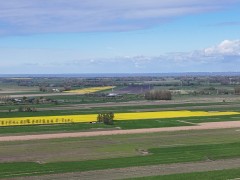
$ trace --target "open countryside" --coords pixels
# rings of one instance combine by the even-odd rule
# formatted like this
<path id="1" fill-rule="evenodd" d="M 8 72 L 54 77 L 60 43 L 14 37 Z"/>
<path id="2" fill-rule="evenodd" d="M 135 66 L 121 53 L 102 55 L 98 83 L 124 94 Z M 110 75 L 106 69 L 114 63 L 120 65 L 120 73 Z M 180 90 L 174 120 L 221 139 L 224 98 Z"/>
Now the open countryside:
<path id="1" fill-rule="evenodd" d="M 188 79 L 175 77 L 167 78 L 163 81 L 161 76 L 158 81 L 159 85 L 153 85 L 157 81 L 149 82 L 149 77 L 116 78 L 102 78 L 103 83 L 110 86 L 96 86 L 96 81 L 92 79 L 79 80 L 72 78 L 69 82 L 73 82 L 71 90 L 92 88 L 100 90 L 90 93 L 73 94 L 64 92 L 65 96 L 60 92 L 56 94 L 55 89 L 61 90 L 66 79 L 45 79 L 45 84 L 59 81 L 58 87 L 38 87 L 19 86 L 18 83 L 42 83 L 42 79 L 35 78 L 27 79 L 1 79 L 2 95 L 1 93 L 0 120 L 0 166 L 5 169 L 0 174 L 0 178 L 29 179 L 50 179 L 54 178 L 63 179 L 77 177 L 83 179 L 121 179 L 120 173 L 124 172 L 126 178 L 135 178 L 144 176 L 158 179 L 164 178 L 168 174 L 175 177 L 179 173 L 188 173 L 182 177 L 191 177 L 193 173 L 203 173 L 199 177 L 206 177 L 231 171 L 235 172 L 235 168 L 238 168 L 239 151 L 240 105 L 240 98 L 237 84 L 222 85 L 222 77 L 205 76 L 205 81 L 214 81 L 210 84 L 202 82 L 202 76 Z M 107 124 L 98 121 L 98 114 L 114 113 L 113 124 Z M 179 91 L 169 91 L 176 86 L 180 89 L 188 89 L 183 94 Z M 187 162 L 191 167 L 191 172 L 181 169 Z M 87 86 L 77 87 L 74 83 L 78 84 L 82 83 L 86 84 L 93 83 L 91 88 Z M 210 161 L 218 163 L 218 165 L 212 164 L 208 169 L 204 168 Z M 167 168 L 172 167 L 164 172 L 156 170 L 161 167 Z M 231 78 L 231 82 L 238 82 L 238 76 Z M 188 80 L 192 83 L 200 82 L 201 86 L 186 83 Z M 101 91 L 102 87 L 115 87 Z M 225 87 L 228 94 L 221 93 Z M 130 81 L 130 85 L 122 86 Z M 165 85 L 167 81 L 171 86 Z M 148 171 L 153 173 L 140 173 Z M 144 85 L 147 79 L 148 85 Z M 137 83 L 132 85 L 132 81 Z M 14 95 L 18 95 L 17 99 Z"/>
<path id="2" fill-rule="evenodd" d="M 6 1 L 2 0 L 0 6 L 0 179 L 9 180 L 240 180 L 240 0 L 217 0 L 172 0 L 168 1 L 154 0 L 49 0 L 12 0 Z"/>

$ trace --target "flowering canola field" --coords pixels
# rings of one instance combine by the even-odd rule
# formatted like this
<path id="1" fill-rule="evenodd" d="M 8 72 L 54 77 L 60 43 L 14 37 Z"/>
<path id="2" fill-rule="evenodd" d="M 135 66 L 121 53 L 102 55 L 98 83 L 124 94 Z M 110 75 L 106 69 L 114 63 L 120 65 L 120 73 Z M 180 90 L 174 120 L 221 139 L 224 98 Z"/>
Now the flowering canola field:
<path id="1" fill-rule="evenodd" d="M 48 124 L 54 124 L 75 123 L 93 122 L 97 120 L 97 114 L 90 114 L 86 115 L 77 115 L 55 116 L 50 116 L 28 117 L 6 118 L 0 118 L 0 126 L 12 126 L 27 125 Z M 212 116 L 233 115 L 235 115 L 240 114 L 239 112 L 216 112 L 196 111 L 163 111 L 159 112 L 147 112 L 125 113 L 115 113 L 115 117 L 114 120 L 136 120 L 153 119 L 170 118 L 187 117 L 191 117 Z"/>
<path id="2" fill-rule="evenodd" d="M 72 93 L 85 94 L 92 93 L 105 90 L 111 89 L 115 87 L 116 86 L 104 86 L 100 87 L 96 87 L 86 88 L 73 90 L 67 91 L 63 91 L 65 92 Z"/>

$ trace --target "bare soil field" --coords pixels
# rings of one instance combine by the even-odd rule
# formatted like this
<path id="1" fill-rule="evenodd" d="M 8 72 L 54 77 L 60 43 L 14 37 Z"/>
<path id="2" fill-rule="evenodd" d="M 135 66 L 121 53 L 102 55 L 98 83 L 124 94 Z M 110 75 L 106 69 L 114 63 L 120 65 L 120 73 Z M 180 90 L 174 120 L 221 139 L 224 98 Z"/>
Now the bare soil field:
<path id="1" fill-rule="evenodd" d="M 133 167 L 113 169 L 101 170 L 82 172 L 76 173 L 72 173 L 56 174 L 40 176 L 24 177 L 15 178 L 15 180 L 63 180 L 67 179 L 72 180 L 98 180 L 105 179 L 103 180 L 121 179 L 137 177 L 150 176 L 164 175 L 173 174 L 183 173 L 200 172 L 216 170 L 220 170 L 236 168 L 240 168 L 240 158 L 236 159 L 229 159 L 223 160 L 209 161 L 189 163 L 178 163 L 161 165 L 147 166 Z"/>
<path id="2" fill-rule="evenodd" d="M 13 86 L 9 85 L 11 86 L 5 86 L 1 87 L 0 94 L 0 95 L 3 94 L 9 94 L 7 95 L 18 93 L 26 93 L 26 94 L 30 92 L 37 92 L 38 90 L 38 88 L 36 87 L 25 87 Z M 23 96 L 22 94 L 21 98 Z"/>
<path id="3" fill-rule="evenodd" d="M 240 128 L 240 121 L 230 121 L 226 122 L 218 122 L 200 123 L 195 126 L 186 126 L 176 127 L 156 128 L 141 129 L 121 130 L 100 131 L 90 132 L 86 132 L 66 133 L 46 134 L 32 135 L 10 136 L 4 136 L 0 137 L 0 142 L 13 141 L 22 141 L 35 140 L 52 139 L 65 138 L 82 137 L 86 137 L 103 136 L 112 135 L 133 134 L 149 133 L 162 132 L 180 131 L 193 130 L 202 130 L 215 129 L 236 128 Z"/>

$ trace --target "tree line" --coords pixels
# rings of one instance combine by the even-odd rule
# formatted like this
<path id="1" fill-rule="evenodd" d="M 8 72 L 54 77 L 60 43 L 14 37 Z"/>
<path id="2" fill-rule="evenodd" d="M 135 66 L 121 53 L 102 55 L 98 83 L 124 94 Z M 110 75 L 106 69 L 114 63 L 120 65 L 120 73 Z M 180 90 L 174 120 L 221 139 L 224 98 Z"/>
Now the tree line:
<path id="1" fill-rule="evenodd" d="M 152 90 L 145 93 L 145 99 L 150 100 L 170 100 L 172 99 L 172 95 L 170 91 L 164 90 Z"/>

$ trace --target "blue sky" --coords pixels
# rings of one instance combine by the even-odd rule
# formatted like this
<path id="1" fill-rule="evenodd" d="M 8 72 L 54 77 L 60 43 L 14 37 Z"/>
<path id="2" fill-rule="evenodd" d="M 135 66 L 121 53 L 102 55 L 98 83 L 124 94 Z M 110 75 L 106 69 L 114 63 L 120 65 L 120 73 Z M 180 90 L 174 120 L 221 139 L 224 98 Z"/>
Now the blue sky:
<path id="1" fill-rule="evenodd" d="M 122 0 L 116 1 L 106 0 L 13 0 L 0 3 L 0 74 L 49 73 L 154 73 L 179 72 L 199 72 L 240 71 L 240 20 L 240 0 L 204 0 L 200 1 L 194 0 L 170 0 L 166 1 L 154 0 Z"/>

